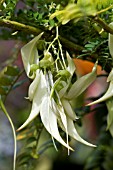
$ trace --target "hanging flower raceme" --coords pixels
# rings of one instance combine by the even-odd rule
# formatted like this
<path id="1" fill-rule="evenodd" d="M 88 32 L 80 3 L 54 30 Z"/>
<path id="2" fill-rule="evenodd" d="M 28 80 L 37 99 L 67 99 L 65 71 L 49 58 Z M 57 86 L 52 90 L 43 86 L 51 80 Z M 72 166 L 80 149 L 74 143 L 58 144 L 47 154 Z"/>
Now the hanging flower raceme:
<path id="1" fill-rule="evenodd" d="M 73 109 L 70 101 L 76 98 L 95 80 L 96 76 L 96 71 L 97 65 L 96 63 L 92 71 L 92 72 L 80 78 L 73 84 L 71 82 L 73 74 L 75 71 L 75 66 L 73 61 L 71 57 L 66 52 L 67 65 L 62 57 L 62 61 L 59 57 L 54 60 L 51 53 L 48 50 L 44 51 L 44 56 L 43 58 L 38 55 L 37 45 L 39 42 L 42 34 L 40 34 L 22 48 L 21 52 L 22 54 L 22 58 L 26 73 L 29 78 L 34 79 L 29 87 L 28 95 L 28 99 L 32 102 L 32 106 L 30 114 L 28 118 L 22 126 L 17 130 L 20 130 L 27 126 L 31 121 L 35 119 L 36 116 L 40 115 L 42 123 L 48 132 L 50 133 L 53 140 L 55 139 L 63 145 L 69 150 L 73 150 L 68 143 L 68 136 L 70 136 L 76 140 L 80 142 L 89 146 L 96 146 L 89 143 L 80 137 L 74 125 L 74 123 L 78 118 L 75 113 Z M 66 133 L 66 141 L 63 140 L 58 130 L 58 126 L 60 126 L 62 130 Z M 61 54 L 63 58 L 63 54 L 61 53 Z"/>

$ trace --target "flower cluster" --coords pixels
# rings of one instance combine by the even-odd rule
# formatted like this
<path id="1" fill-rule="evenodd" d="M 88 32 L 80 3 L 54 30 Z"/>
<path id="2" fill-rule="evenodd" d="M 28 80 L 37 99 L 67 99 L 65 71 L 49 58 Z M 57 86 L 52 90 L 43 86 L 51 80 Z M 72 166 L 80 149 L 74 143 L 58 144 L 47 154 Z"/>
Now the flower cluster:
<path id="1" fill-rule="evenodd" d="M 36 116 L 40 115 L 42 123 L 48 132 L 50 133 L 53 140 L 55 139 L 65 146 L 69 150 L 73 150 L 69 145 L 68 140 L 68 136 L 70 136 L 76 140 L 84 144 L 91 146 L 96 146 L 89 143 L 80 137 L 76 129 L 74 124 L 78 118 L 75 113 L 71 104 L 71 101 L 76 98 L 95 80 L 96 76 L 96 69 L 97 65 L 96 63 L 92 71 L 92 72 L 80 78 L 73 83 L 72 82 L 72 77 L 75 71 L 75 66 L 73 60 L 67 52 L 64 60 L 62 50 L 61 52 L 62 58 L 61 60 L 57 54 L 57 59 L 54 59 L 49 51 L 50 45 L 46 52 L 45 50 L 43 56 L 40 57 L 38 53 L 37 47 L 40 41 L 40 39 L 43 33 L 42 33 L 36 37 L 22 48 L 21 53 L 23 62 L 27 76 L 33 80 L 29 88 L 28 95 L 28 99 L 32 102 L 32 106 L 30 114 L 28 118 L 22 126 L 17 130 L 20 130 L 27 126 Z M 66 141 L 63 140 L 59 132 L 58 125 L 66 134 Z M 52 45 L 54 43 L 51 43 L 51 47 Z M 61 45 L 60 48 L 61 51 Z"/>

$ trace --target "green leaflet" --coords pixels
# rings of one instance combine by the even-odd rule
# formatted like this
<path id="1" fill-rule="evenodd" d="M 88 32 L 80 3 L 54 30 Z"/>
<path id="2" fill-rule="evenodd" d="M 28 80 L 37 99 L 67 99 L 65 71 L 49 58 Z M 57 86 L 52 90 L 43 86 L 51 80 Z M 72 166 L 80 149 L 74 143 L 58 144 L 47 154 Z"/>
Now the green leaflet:
<path id="1" fill-rule="evenodd" d="M 33 78 L 34 77 L 30 76 L 30 68 L 32 64 L 38 64 L 39 60 L 38 62 L 39 58 L 37 48 L 37 44 L 43 33 L 41 33 L 28 43 L 22 47 L 21 51 L 22 57 L 23 62 L 26 73 L 29 78 Z"/>
<path id="2" fill-rule="evenodd" d="M 7 66 L 4 70 L 4 74 L 5 74 L 9 76 L 17 76 L 18 75 L 20 71 L 18 67 L 16 66 L 12 66 L 11 65 Z"/>
<path id="3" fill-rule="evenodd" d="M 10 91 L 12 89 L 16 88 L 16 82 L 15 82 L 19 76 L 20 76 L 22 72 L 20 72 L 20 69 L 16 66 L 9 65 L 9 66 L 4 67 L 0 72 L 0 93 L 2 96 L 3 94 L 5 98 Z"/>
<path id="4" fill-rule="evenodd" d="M 107 123 L 107 130 L 109 130 L 113 138 L 113 97 L 110 98 L 110 99 L 106 101 L 107 108 L 108 110 Z"/>
<path id="5" fill-rule="evenodd" d="M 2 86 L 8 86 L 12 84 L 13 78 L 11 77 L 5 76 L 5 75 L 1 77 L 0 78 L 0 86 L 4 85 Z"/>
<path id="6" fill-rule="evenodd" d="M 82 0 L 78 0 L 77 3 L 85 4 L 86 5 L 90 4 L 90 6 L 94 6 L 98 8 L 98 9 L 102 9 L 104 7 L 105 8 L 113 3 L 113 0 L 84 0 L 86 1 Z"/>
<path id="7" fill-rule="evenodd" d="M 113 5 L 113 0 L 93 0 L 96 7 L 99 9 L 105 8 L 111 5 L 112 3 Z"/>
<path id="8" fill-rule="evenodd" d="M 94 66 L 94 67 L 91 73 L 89 73 L 83 76 L 76 81 L 71 87 L 68 93 L 65 97 L 70 100 L 71 100 L 77 97 L 83 92 L 86 90 L 89 85 L 91 85 L 91 84 L 96 78 L 97 62 Z"/>

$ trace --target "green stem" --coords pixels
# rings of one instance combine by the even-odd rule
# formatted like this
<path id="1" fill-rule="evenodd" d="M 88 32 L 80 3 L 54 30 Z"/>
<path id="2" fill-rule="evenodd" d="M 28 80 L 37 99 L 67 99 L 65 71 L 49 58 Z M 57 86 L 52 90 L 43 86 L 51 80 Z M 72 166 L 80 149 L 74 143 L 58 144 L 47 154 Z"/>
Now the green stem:
<path id="1" fill-rule="evenodd" d="M 16 166 L 16 155 L 17 147 L 16 138 L 16 134 L 14 126 L 12 121 L 5 107 L 5 106 L 2 101 L 1 96 L 0 98 L 0 105 L 2 110 L 5 114 L 9 121 L 12 129 L 14 140 L 14 152 L 13 165 L 13 170 L 15 170 Z"/>
<path id="2" fill-rule="evenodd" d="M 5 0 L 1 0 L 0 5 L 2 5 Z"/>
<path id="3" fill-rule="evenodd" d="M 16 31 L 21 31 L 32 34 L 37 35 L 41 33 L 43 31 L 41 29 L 37 28 L 27 25 L 14 21 L 9 20 L 5 19 L 0 19 L 0 26 L 5 27 L 11 28 L 12 29 Z"/>
<path id="4" fill-rule="evenodd" d="M 60 42 L 58 38 L 58 42 L 61 55 L 62 60 L 64 67 L 64 69 L 66 69 L 66 65 L 63 54 L 62 47 L 61 43 Z"/>
<path id="5" fill-rule="evenodd" d="M 76 44 L 71 41 L 70 41 L 67 39 L 59 35 L 59 38 L 63 45 L 68 49 L 76 51 L 81 51 L 85 49 L 85 48 L 77 44 Z"/>
<path id="6" fill-rule="evenodd" d="M 111 27 L 99 17 L 98 16 L 94 16 L 96 17 L 93 17 L 94 21 L 95 21 L 100 25 L 101 25 L 103 29 L 107 32 L 111 34 L 113 34 L 113 29 L 111 29 Z"/>
<path id="7" fill-rule="evenodd" d="M 48 53 L 50 49 L 55 42 L 57 39 L 58 41 L 58 27 L 56 27 L 56 36 L 53 40 L 49 45 L 48 49 L 47 50 Z"/>
<path id="8" fill-rule="evenodd" d="M 110 5 L 110 6 L 97 12 L 96 15 L 98 15 L 107 11 L 112 8 L 113 8 L 113 5 Z"/>

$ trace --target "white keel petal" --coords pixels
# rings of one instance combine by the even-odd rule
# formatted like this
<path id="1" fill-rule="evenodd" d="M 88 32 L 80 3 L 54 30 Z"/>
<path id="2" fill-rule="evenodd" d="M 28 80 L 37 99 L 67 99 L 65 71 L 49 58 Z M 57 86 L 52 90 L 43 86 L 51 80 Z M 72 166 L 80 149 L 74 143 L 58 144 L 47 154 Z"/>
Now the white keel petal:
<path id="1" fill-rule="evenodd" d="M 96 147 L 96 146 L 90 143 L 89 143 L 80 137 L 75 128 L 73 121 L 69 118 L 67 118 L 68 128 L 68 134 L 76 140 L 84 144 L 92 147 Z"/>
<path id="2" fill-rule="evenodd" d="M 108 99 L 113 96 L 113 81 L 111 81 L 109 87 L 107 91 L 102 97 L 95 101 L 88 104 L 87 106 L 88 106 L 102 102 Z"/>
<path id="3" fill-rule="evenodd" d="M 51 135 L 53 137 L 60 143 L 66 147 L 67 148 L 71 150 L 73 150 L 69 145 L 65 143 L 63 139 L 61 137 L 58 130 L 57 119 L 57 118 L 54 112 L 51 110 L 50 105 L 50 101 L 49 96 L 45 96 L 42 103 L 40 113 L 41 119 L 46 129 Z"/>
<path id="4" fill-rule="evenodd" d="M 18 131 L 22 129 L 28 125 L 39 113 L 41 104 L 44 96 L 47 94 L 47 90 L 45 78 L 42 72 L 40 72 L 40 80 L 39 85 L 38 85 L 34 95 L 32 106 L 31 112 L 28 118 L 25 122 L 18 130 Z"/>

